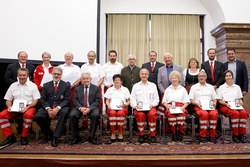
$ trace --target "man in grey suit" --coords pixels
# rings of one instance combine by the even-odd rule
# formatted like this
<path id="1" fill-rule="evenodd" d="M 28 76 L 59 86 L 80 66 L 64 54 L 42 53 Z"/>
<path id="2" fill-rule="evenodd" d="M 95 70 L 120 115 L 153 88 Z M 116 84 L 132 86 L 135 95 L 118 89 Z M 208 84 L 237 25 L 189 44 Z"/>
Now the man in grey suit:
<path id="1" fill-rule="evenodd" d="M 52 71 L 53 79 L 53 81 L 48 82 L 44 84 L 40 101 L 42 107 L 38 111 L 35 115 L 35 119 L 38 124 L 41 128 L 42 132 L 44 132 L 46 137 L 45 138 L 44 142 L 46 142 L 52 139 L 51 143 L 52 147 L 56 147 L 58 146 L 57 137 L 58 139 L 61 135 L 63 131 L 64 125 L 66 122 L 69 110 L 69 106 L 71 97 L 71 93 L 70 84 L 65 82 L 61 80 L 63 70 L 59 67 L 54 67 Z M 50 128 L 51 119 L 54 119 L 57 115 L 58 119 L 54 135 Z"/>
<path id="2" fill-rule="evenodd" d="M 76 88 L 75 87 L 75 92 L 73 101 L 74 107 L 72 111 L 71 111 L 69 115 L 72 134 L 73 139 L 70 144 L 73 145 L 78 143 L 82 140 L 79 136 L 79 118 L 83 115 L 89 115 L 90 119 L 90 135 L 88 139 L 89 142 L 96 145 L 98 144 L 98 142 L 95 138 L 95 134 L 100 115 L 100 111 L 99 107 L 101 100 L 99 87 L 95 86 L 96 85 L 91 84 L 91 74 L 87 72 L 84 72 L 81 76 L 81 85 Z"/>
<path id="3" fill-rule="evenodd" d="M 165 53 L 164 56 L 164 60 L 166 65 L 159 68 L 158 72 L 158 76 L 157 80 L 158 86 L 160 90 L 160 93 L 163 94 L 165 90 L 171 83 L 169 79 L 169 75 L 172 71 L 176 71 L 180 72 L 181 76 L 180 86 L 181 84 L 183 87 L 184 82 L 183 75 L 183 71 L 181 66 L 173 63 L 173 57 L 171 53 Z"/>

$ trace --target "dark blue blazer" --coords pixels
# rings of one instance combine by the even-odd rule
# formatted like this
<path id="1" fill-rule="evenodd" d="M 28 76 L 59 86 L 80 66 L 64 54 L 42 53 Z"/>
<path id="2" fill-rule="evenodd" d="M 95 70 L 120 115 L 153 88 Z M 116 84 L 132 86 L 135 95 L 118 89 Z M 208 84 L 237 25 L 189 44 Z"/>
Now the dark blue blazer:
<path id="1" fill-rule="evenodd" d="M 59 83 L 58 87 L 56 92 L 55 93 L 54 85 L 53 81 L 52 81 L 45 83 L 43 87 L 41 96 L 40 101 L 42 107 L 44 108 L 48 107 L 53 108 L 54 103 L 56 107 L 57 106 L 60 106 L 61 108 L 66 107 L 68 107 L 70 103 L 71 97 L 71 93 L 70 84 L 61 80 Z"/>
<path id="2" fill-rule="evenodd" d="M 242 91 L 248 92 L 248 74 L 245 62 L 238 60 L 236 60 L 236 81 L 235 79 L 236 83 L 234 83 L 240 86 Z M 225 62 L 224 65 L 224 69 L 227 70 L 228 70 L 228 66 L 229 62 Z"/>
<path id="3" fill-rule="evenodd" d="M 143 63 L 142 68 L 146 68 L 149 72 L 149 76 L 148 81 L 155 83 L 157 86 L 157 82 L 158 70 L 160 67 L 164 66 L 164 64 L 159 62 L 156 62 L 153 72 L 152 70 L 151 63 L 149 62 L 144 64 Z"/>
<path id="4" fill-rule="evenodd" d="M 17 81 L 17 70 L 22 67 L 20 66 L 19 62 L 15 62 L 17 63 L 9 64 L 7 67 L 6 72 L 4 78 L 4 80 L 8 87 L 13 83 Z M 35 68 L 36 67 L 28 63 L 26 63 L 26 67 L 29 71 L 29 77 L 30 81 L 34 82 L 33 81 L 33 75 Z"/>

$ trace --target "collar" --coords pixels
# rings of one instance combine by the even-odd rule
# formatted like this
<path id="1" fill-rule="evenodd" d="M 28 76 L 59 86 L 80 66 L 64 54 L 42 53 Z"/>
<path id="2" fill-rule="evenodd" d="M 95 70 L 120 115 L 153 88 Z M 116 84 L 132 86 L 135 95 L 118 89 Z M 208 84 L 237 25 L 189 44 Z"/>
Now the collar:
<path id="1" fill-rule="evenodd" d="M 73 67 L 73 63 L 72 62 L 70 66 L 68 66 L 65 62 L 64 65 L 66 67 Z"/>
<path id="2" fill-rule="evenodd" d="M 148 80 L 146 84 L 141 83 L 143 82 L 141 81 L 138 83 L 141 85 L 149 85 L 149 84 Z"/>
<path id="3" fill-rule="evenodd" d="M 57 85 L 59 85 L 60 81 L 61 80 L 57 81 Z M 55 82 L 53 79 L 53 84 L 55 85 L 56 80 Z"/>
<path id="4" fill-rule="evenodd" d="M 225 85 L 226 83 L 226 88 L 236 87 L 235 86 L 234 82 L 232 85 L 233 86 L 229 86 L 226 82 Z"/>
<path id="5" fill-rule="evenodd" d="M 109 60 L 108 64 L 113 65 L 117 65 L 117 60 L 115 63 L 111 63 Z"/>
<path id="6" fill-rule="evenodd" d="M 51 64 L 49 63 L 48 70 L 51 66 Z M 44 64 L 41 65 L 43 66 L 41 67 L 46 68 Z"/>
<path id="7" fill-rule="evenodd" d="M 18 79 L 18 84 L 17 85 L 27 86 L 26 85 L 28 86 L 29 79 L 27 77 L 27 81 L 22 85 L 22 83 L 21 85 Z"/>
<path id="8" fill-rule="evenodd" d="M 229 64 L 232 64 L 237 63 L 236 62 L 236 57 L 233 62 L 234 63 L 232 63 L 229 61 L 228 60 Z"/>
<path id="9" fill-rule="evenodd" d="M 18 62 L 20 66 L 21 67 L 22 67 L 22 63 Z M 24 63 L 24 68 L 26 68 L 26 63 Z"/>
<path id="10" fill-rule="evenodd" d="M 132 70 L 136 67 L 135 64 L 132 68 L 129 64 L 128 67 Z"/>
<path id="11" fill-rule="evenodd" d="M 166 68 L 173 68 L 173 62 L 170 67 L 167 66 L 169 65 L 166 65 Z"/>
<path id="12" fill-rule="evenodd" d="M 173 86 L 172 83 L 169 87 L 173 89 L 175 89 Z M 176 89 L 179 89 L 180 87 L 180 85 L 178 85 L 178 87 Z"/>
<path id="13" fill-rule="evenodd" d="M 88 66 L 96 66 L 97 64 L 95 61 L 93 65 L 92 65 L 88 62 L 85 64 Z"/>
<path id="14" fill-rule="evenodd" d="M 205 85 L 202 85 L 198 82 L 197 84 L 200 86 L 207 86 L 207 83 L 205 81 Z"/>

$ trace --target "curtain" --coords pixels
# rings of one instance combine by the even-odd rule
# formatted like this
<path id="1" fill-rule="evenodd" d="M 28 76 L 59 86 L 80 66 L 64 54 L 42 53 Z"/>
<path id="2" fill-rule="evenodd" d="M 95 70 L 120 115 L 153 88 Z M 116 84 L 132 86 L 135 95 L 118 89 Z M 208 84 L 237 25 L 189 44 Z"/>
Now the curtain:
<path id="1" fill-rule="evenodd" d="M 143 63 L 148 61 L 149 45 L 149 15 L 138 15 L 110 14 L 108 15 L 107 34 L 107 51 L 106 55 L 108 58 L 108 54 L 109 50 L 116 50 L 118 54 L 117 59 L 117 61 L 121 63 L 125 66 L 128 65 L 127 58 L 129 54 L 133 54 L 136 55 L 136 65 L 140 67 Z"/>
<path id="2" fill-rule="evenodd" d="M 151 15 L 151 49 L 158 53 L 157 57 L 158 61 L 163 62 L 164 53 L 168 52 L 172 53 L 173 57 L 174 57 L 173 62 L 180 65 L 184 68 L 187 68 L 187 65 L 190 58 L 194 57 L 200 62 L 201 58 L 200 36 L 200 24 L 199 15 Z"/>

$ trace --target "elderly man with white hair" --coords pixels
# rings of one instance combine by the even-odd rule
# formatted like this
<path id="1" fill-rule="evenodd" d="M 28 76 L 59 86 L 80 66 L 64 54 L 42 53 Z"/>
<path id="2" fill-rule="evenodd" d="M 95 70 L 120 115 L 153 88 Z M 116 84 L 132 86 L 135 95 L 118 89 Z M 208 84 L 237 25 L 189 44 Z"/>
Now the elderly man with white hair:
<path id="1" fill-rule="evenodd" d="M 155 134 L 156 128 L 157 113 L 156 106 L 157 106 L 159 102 L 159 98 L 157 88 L 155 84 L 151 82 L 148 81 L 149 75 L 149 71 L 145 68 L 140 70 L 140 75 L 141 81 L 137 83 L 134 85 L 132 90 L 130 100 L 131 98 L 131 107 L 135 109 L 134 112 L 136 119 L 140 136 L 139 138 L 139 142 L 142 143 L 144 142 L 144 125 L 146 120 L 146 116 L 148 119 L 149 128 L 150 130 L 151 142 L 154 143 L 156 142 Z"/>

